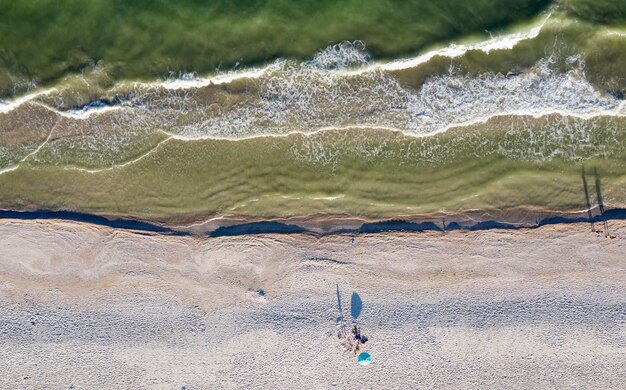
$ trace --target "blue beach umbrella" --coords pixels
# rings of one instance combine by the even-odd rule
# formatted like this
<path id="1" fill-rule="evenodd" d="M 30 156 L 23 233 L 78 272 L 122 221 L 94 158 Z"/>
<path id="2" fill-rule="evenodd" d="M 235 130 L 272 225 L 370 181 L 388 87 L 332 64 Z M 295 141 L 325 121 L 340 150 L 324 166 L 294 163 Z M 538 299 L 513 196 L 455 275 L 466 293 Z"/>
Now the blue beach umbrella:
<path id="1" fill-rule="evenodd" d="M 358 356 L 358 363 L 361 365 L 367 365 L 371 363 L 371 357 L 369 353 L 365 352 L 361 352 Z"/>

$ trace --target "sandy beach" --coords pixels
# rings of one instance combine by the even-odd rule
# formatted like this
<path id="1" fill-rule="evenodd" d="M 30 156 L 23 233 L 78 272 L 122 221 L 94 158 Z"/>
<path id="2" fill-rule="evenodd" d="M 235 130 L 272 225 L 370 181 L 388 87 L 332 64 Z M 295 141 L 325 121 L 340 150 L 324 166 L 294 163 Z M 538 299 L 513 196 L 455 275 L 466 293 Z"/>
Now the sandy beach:
<path id="1" fill-rule="evenodd" d="M 300 234 L 217 237 L 180 237 L 132 232 L 73 222 L 3 220 L 0 224 L 0 330 L 0 388 L 98 388 L 205 389 L 228 388 L 344 388 L 348 389 L 465 388 L 581 388 L 622 389 L 626 384 L 626 250 L 626 222 L 611 221 L 612 240 L 592 232 L 589 224 L 550 225 L 534 229 L 313 236 Z M 340 315 L 349 326 L 355 320 L 370 339 L 363 348 L 372 355 L 372 365 L 359 367 L 353 354 L 344 350 L 337 336 Z M 363 304 L 351 302 L 354 292 Z"/>

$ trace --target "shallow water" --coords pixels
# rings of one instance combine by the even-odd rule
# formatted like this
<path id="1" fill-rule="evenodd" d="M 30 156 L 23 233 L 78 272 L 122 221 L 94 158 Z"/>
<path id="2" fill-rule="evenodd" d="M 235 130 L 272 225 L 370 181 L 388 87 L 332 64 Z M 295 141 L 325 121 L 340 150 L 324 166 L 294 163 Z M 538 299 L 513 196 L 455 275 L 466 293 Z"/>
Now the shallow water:
<path id="1" fill-rule="evenodd" d="M 107 61 L 0 103 L 0 205 L 9 208 L 50 208 L 161 219 L 220 215 L 271 216 L 307 215 L 312 213 L 387 216 L 482 209 L 530 208 L 569 211 L 587 208 L 582 188 L 582 169 L 599 174 L 603 199 L 610 208 L 626 205 L 626 102 L 626 36 L 623 32 L 622 3 L 617 1 L 610 17 L 604 16 L 612 3 L 597 3 L 597 12 L 576 18 L 581 11 L 595 5 L 582 1 L 562 1 L 547 7 L 536 1 L 534 11 L 498 13 L 471 20 L 453 32 L 446 30 L 452 20 L 462 24 L 463 17 L 449 10 L 464 10 L 451 2 L 428 8 L 444 33 L 414 34 L 409 28 L 393 46 L 381 51 L 379 41 L 353 32 L 346 41 L 325 47 L 310 42 L 308 50 L 294 39 L 288 43 L 302 52 L 252 67 L 203 77 L 194 72 L 167 79 L 147 81 L 148 73 L 116 72 Z M 454 38 L 457 43 L 441 43 L 412 56 L 394 59 L 387 57 Z M 256 18 L 268 12 L 269 2 L 247 16 Z M 496 23 L 500 30 L 478 32 L 477 27 Z M 130 51 L 123 69 L 138 66 Z M 415 28 L 427 28 L 421 19 L 409 23 Z M 191 71 L 206 71 L 190 60 Z M 376 28 L 392 32 L 384 23 Z M 290 54 L 279 50 L 270 56 Z M 118 47 L 108 41 L 103 47 Z M 256 61 L 253 55 L 242 62 Z"/>
<path id="2" fill-rule="evenodd" d="M 135 162 L 113 168 L 85 169 L 34 163 L 24 164 L 17 169 L 0 175 L 2 199 L 13 199 L 17 208 L 35 204 L 44 207 L 160 218 L 171 216 L 228 214 L 269 217 L 323 213 L 380 216 L 523 206 L 561 210 L 582 210 L 585 201 L 580 169 L 584 163 L 590 173 L 594 167 L 600 172 L 605 203 L 617 207 L 625 205 L 623 189 L 626 182 L 624 120 L 606 117 L 589 120 L 555 116 L 548 118 L 496 117 L 486 124 L 450 131 L 437 136 L 418 138 L 387 130 L 359 129 L 320 132 L 312 135 L 295 134 L 283 137 L 259 137 L 236 141 L 208 139 L 192 141 L 169 139 Z"/>

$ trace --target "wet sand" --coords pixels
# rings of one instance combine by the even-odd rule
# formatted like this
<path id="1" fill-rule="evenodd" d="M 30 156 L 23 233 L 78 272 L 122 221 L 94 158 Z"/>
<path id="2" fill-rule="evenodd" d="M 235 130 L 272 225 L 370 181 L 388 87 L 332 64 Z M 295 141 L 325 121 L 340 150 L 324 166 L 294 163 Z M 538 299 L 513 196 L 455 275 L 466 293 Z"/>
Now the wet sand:
<path id="1" fill-rule="evenodd" d="M 329 235 L 320 237 L 307 234 L 218 237 L 174 236 L 133 232 L 74 222 L 0 220 L 0 359 L 6 368 L 0 371 L 0 388 L 238 388 L 591 388 L 618 389 L 626 386 L 626 254 L 624 221 L 610 221 L 613 240 L 592 232 L 589 223 L 544 226 L 534 229 Z M 357 321 L 370 339 L 365 348 L 374 359 L 368 367 L 357 366 L 355 357 L 343 350 L 337 337 L 337 318 L 342 314 L 350 323 L 353 291 L 361 297 L 362 305 Z"/>

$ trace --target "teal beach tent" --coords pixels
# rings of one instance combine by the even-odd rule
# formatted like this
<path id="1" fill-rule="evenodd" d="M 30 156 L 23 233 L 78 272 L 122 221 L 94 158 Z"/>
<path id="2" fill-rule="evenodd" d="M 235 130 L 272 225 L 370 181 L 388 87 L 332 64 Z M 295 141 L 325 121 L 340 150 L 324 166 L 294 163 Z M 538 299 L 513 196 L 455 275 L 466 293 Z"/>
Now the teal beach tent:
<path id="1" fill-rule="evenodd" d="M 371 363 L 371 357 L 369 353 L 365 352 L 361 352 L 358 356 L 358 363 L 361 365 L 367 365 Z"/>

